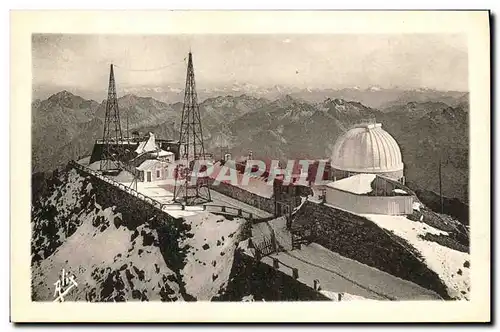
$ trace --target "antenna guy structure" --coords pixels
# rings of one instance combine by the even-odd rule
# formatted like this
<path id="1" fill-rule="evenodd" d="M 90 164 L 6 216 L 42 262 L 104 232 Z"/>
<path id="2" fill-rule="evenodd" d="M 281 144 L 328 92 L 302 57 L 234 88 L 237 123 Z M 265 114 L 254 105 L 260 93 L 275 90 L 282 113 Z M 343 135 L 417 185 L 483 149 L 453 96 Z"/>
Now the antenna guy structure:
<path id="1" fill-rule="evenodd" d="M 187 205 L 195 205 L 211 201 L 210 189 L 205 177 L 204 179 L 193 173 L 202 171 L 206 164 L 202 163 L 205 159 L 205 152 L 201 120 L 197 96 L 193 64 L 192 53 L 189 51 L 184 102 L 181 120 L 180 133 L 180 161 L 175 179 L 174 196 L 174 201 Z"/>
<path id="2" fill-rule="evenodd" d="M 116 92 L 113 64 L 110 64 L 110 71 L 108 93 L 106 104 L 103 138 L 102 156 L 101 158 L 100 167 L 101 171 L 119 170 L 119 159 L 122 153 L 123 143 L 123 137 L 121 128 L 120 117 Z"/>

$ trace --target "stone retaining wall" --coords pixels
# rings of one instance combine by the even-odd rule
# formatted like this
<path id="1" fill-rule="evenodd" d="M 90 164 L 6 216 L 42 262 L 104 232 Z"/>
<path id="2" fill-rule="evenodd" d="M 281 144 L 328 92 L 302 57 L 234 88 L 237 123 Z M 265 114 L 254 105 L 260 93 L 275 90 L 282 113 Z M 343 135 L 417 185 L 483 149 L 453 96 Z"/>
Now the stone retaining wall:
<path id="1" fill-rule="evenodd" d="M 446 287 L 435 272 L 427 267 L 416 250 L 403 239 L 383 230 L 374 223 L 360 216 L 322 204 L 307 201 L 296 214 L 292 222 L 292 232 L 304 235 L 312 241 L 317 243 L 334 252 L 386 272 L 390 274 L 415 283 L 424 287 L 435 291 L 444 298 L 448 298 Z"/>
<path id="2" fill-rule="evenodd" d="M 210 185 L 211 190 L 213 190 L 230 197 L 270 213 L 275 214 L 275 204 L 273 198 L 269 198 L 263 197 L 235 186 L 222 182 L 217 185 Z"/>

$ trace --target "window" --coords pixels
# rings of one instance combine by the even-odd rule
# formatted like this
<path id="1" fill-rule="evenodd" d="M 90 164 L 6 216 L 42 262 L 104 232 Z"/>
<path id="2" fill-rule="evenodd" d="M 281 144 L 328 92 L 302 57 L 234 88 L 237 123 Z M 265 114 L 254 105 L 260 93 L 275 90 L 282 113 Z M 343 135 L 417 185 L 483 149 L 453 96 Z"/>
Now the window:
<path id="1" fill-rule="evenodd" d="M 161 176 L 161 170 L 157 170 L 156 173 L 157 178 L 160 178 Z"/>

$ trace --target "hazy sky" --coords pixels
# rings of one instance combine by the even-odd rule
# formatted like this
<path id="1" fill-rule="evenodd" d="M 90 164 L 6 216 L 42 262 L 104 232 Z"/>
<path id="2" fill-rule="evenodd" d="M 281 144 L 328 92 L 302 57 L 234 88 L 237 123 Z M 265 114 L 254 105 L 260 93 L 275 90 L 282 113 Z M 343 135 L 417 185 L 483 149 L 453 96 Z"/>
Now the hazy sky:
<path id="1" fill-rule="evenodd" d="M 123 87 L 172 85 L 183 87 L 186 69 L 183 60 L 191 48 L 193 55 L 196 81 L 198 87 L 210 87 L 230 84 L 236 82 L 253 84 L 265 87 L 277 84 L 308 88 L 331 88 L 379 86 L 385 88 L 397 87 L 408 88 L 432 88 L 442 90 L 468 90 L 468 67 L 467 46 L 465 36 L 457 35 L 300 35 L 172 35 L 168 36 L 111 35 L 33 35 L 33 86 L 57 86 L 78 89 L 107 89 L 110 62 L 116 65 L 115 74 L 117 84 Z M 150 71 L 131 71 L 160 68 L 169 65 L 162 70 Z"/>

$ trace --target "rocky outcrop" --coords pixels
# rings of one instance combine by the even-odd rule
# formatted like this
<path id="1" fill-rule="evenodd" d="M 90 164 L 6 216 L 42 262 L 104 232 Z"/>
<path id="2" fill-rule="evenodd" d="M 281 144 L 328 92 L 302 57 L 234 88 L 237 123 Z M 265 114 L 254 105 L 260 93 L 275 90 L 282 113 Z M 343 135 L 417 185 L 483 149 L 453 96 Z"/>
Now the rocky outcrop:
<path id="1" fill-rule="evenodd" d="M 227 286 L 235 249 L 242 236 L 246 221 L 238 218 L 229 219 L 206 212 L 181 218 L 175 218 L 138 198 L 103 180 L 69 166 L 58 177 L 49 190 L 51 194 L 42 196 L 33 209 L 32 218 L 33 235 L 32 240 L 32 300 L 37 301 L 52 301 L 54 297 L 54 284 L 58 279 L 62 270 L 75 276 L 79 286 L 66 296 L 65 301 L 176 301 L 209 300 Z"/>

